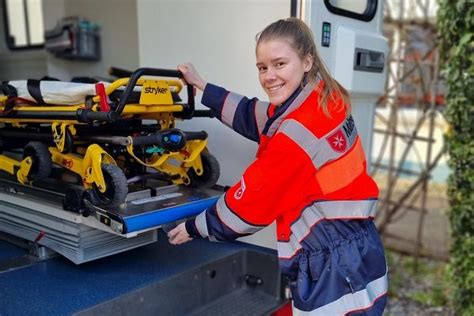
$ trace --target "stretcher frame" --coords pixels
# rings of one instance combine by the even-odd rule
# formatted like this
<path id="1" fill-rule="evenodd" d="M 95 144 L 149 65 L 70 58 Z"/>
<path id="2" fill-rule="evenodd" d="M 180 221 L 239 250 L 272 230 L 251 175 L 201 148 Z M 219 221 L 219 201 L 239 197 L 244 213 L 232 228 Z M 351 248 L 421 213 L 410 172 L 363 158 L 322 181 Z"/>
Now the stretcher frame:
<path id="1" fill-rule="evenodd" d="M 3 89 L 5 96 L 0 96 L 0 146 L 2 150 L 17 150 L 24 146 L 20 157 L 4 154 L 0 154 L 0 170 L 15 176 L 20 183 L 30 186 L 51 175 L 53 164 L 79 177 L 84 189 L 84 197 L 95 206 L 120 204 L 125 202 L 130 186 L 137 183 L 143 184 L 151 178 L 174 184 L 210 187 L 216 183 L 219 175 L 219 164 L 207 149 L 207 133 L 203 131 L 195 132 L 185 132 L 175 128 L 175 119 L 191 119 L 195 113 L 193 86 L 187 85 L 187 103 L 182 102 L 177 96 L 184 86 L 179 79 L 164 80 L 160 77 L 182 78 L 182 74 L 176 70 L 141 68 L 130 74 L 130 78 L 119 78 L 106 87 L 100 83 L 95 86 L 97 94 L 85 99 L 82 104 L 66 105 L 27 101 L 15 95 L 14 89 Z M 159 98 L 145 94 L 153 89 L 162 92 L 167 98 Z"/>

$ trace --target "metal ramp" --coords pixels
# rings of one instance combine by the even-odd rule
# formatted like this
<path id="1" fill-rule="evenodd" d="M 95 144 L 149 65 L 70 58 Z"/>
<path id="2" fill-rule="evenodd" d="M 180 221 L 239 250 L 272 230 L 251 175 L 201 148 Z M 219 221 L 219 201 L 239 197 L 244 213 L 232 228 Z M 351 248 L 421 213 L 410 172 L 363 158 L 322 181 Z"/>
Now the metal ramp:
<path id="1" fill-rule="evenodd" d="M 38 202 L 26 197 L 19 198 L 11 195 L 0 193 L 0 231 L 22 238 L 48 248 L 62 255 L 77 264 L 97 259 L 145 245 L 156 241 L 156 230 L 147 231 L 130 238 L 124 237 L 107 230 L 106 226 L 97 228 L 98 224 L 93 218 L 85 218 L 80 215 L 67 212 L 57 206 L 44 204 L 38 210 Z"/>
<path id="2" fill-rule="evenodd" d="M 131 193 L 127 199 L 127 203 L 116 209 L 111 210 L 94 207 L 90 216 L 84 216 L 80 214 L 63 210 L 62 203 L 64 195 L 46 190 L 37 190 L 37 194 L 32 194 L 33 188 L 21 186 L 14 183 L 0 181 L 4 192 L 0 192 L 0 231 L 29 241 L 52 250 L 67 258 L 77 264 L 83 263 L 142 246 L 157 241 L 156 229 L 161 226 L 197 214 L 215 202 L 222 192 L 211 190 L 203 191 L 175 186 L 171 186 Z"/>

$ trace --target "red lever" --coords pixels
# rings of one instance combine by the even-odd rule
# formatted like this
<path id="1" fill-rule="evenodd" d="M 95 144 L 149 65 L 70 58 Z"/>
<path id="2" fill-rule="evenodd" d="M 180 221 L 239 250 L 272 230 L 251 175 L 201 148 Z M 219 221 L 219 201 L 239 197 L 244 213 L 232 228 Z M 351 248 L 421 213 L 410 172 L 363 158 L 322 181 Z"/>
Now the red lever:
<path id="1" fill-rule="evenodd" d="M 46 233 L 45 232 L 41 230 L 38 234 L 34 241 L 34 243 L 40 242 L 38 241 L 40 240 L 44 237 Z"/>
<path id="2" fill-rule="evenodd" d="M 107 96 L 105 91 L 105 87 L 103 83 L 96 83 L 95 86 L 96 93 L 99 97 L 100 108 L 101 112 L 108 112 L 110 111 L 110 107 L 108 103 Z"/>

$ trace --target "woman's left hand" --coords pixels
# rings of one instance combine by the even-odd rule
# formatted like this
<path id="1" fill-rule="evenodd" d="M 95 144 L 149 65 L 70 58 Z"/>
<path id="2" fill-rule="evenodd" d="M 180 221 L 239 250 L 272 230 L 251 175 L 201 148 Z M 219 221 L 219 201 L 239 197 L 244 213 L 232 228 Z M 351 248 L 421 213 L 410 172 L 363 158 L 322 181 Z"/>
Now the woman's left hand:
<path id="1" fill-rule="evenodd" d="M 175 245 L 179 245 L 187 242 L 191 240 L 192 240 L 187 231 L 185 226 L 185 222 L 181 223 L 176 227 L 170 231 L 168 233 L 169 243 Z"/>

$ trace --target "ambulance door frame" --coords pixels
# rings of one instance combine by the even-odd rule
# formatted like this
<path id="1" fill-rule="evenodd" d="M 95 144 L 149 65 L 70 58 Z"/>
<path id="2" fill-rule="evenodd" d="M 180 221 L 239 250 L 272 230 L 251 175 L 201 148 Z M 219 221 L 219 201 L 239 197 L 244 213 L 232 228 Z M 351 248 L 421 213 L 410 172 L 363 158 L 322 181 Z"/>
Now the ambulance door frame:
<path id="1" fill-rule="evenodd" d="M 372 131 L 375 112 L 376 94 L 382 95 L 384 90 L 387 71 L 387 65 L 388 45 L 386 39 L 382 40 L 381 19 L 383 4 L 380 0 L 368 0 L 364 3 L 357 3 L 361 10 L 357 10 L 355 5 L 353 11 L 346 10 L 342 2 L 341 7 L 335 7 L 329 0 L 291 0 L 291 14 L 306 21 L 314 33 L 319 52 L 330 72 L 350 93 L 353 105 L 359 104 L 363 101 L 368 107 L 367 112 L 373 113 L 372 118 L 353 106 L 353 116 L 357 124 L 367 157 L 367 167 L 370 168 L 371 154 L 373 138 Z M 338 16 L 347 21 L 348 25 L 357 24 L 359 32 L 355 33 L 345 26 L 346 22 L 330 26 L 328 41 L 326 44 L 323 30 L 324 22 L 320 30 L 318 25 L 314 30 L 312 25 L 317 25 L 323 21 L 312 21 L 313 17 L 312 11 L 313 1 L 325 6 L 325 10 L 329 13 Z M 341 59 L 338 55 L 345 54 L 338 51 L 329 54 L 323 49 L 341 42 L 334 34 L 344 35 L 354 46 L 353 57 Z M 363 85 L 354 78 L 364 74 L 368 74 L 370 84 Z M 370 48 L 361 44 L 361 38 L 370 38 L 375 40 L 374 47 Z M 384 80 L 374 80 L 376 75 L 383 75 Z M 349 5 L 354 4 L 348 1 Z"/>

